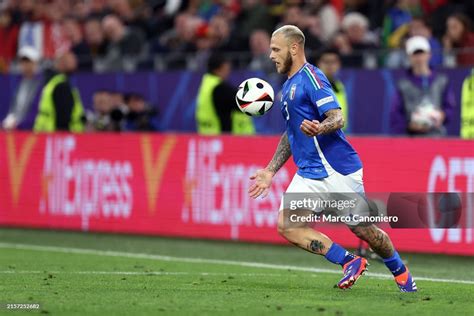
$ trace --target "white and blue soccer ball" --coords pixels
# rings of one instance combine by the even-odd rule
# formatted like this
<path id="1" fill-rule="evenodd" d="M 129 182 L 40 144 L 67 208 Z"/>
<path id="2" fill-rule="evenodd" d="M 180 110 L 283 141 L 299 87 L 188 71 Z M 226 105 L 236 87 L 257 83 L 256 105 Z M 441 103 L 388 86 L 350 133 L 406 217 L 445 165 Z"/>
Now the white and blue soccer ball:
<path id="1" fill-rule="evenodd" d="M 240 84 L 236 96 L 236 101 L 239 108 L 242 112 L 250 116 L 260 116 L 264 114 L 269 111 L 272 107 L 274 102 L 274 91 L 272 87 L 269 83 L 262 79 L 258 78 L 251 78 L 247 79 Z"/>

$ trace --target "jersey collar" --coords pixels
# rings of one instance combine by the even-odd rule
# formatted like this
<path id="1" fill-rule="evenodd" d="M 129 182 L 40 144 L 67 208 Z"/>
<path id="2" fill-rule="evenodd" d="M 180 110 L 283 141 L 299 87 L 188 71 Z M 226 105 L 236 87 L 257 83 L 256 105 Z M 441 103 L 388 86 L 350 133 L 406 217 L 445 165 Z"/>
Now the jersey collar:
<path id="1" fill-rule="evenodd" d="M 308 62 L 305 62 L 301 68 L 291 76 L 287 78 L 289 79 L 286 80 L 288 80 L 292 79 L 295 75 L 301 72 L 308 64 Z"/>

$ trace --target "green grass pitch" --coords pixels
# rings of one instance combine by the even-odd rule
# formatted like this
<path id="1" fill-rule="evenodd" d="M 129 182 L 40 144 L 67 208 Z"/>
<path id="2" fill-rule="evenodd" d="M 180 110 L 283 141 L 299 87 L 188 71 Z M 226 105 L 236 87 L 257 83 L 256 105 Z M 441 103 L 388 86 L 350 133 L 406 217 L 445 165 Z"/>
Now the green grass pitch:
<path id="1" fill-rule="evenodd" d="M 342 274 L 339 268 L 329 263 L 325 259 L 289 246 L 282 246 L 136 236 L 96 234 L 14 229 L 0 229 L 0 315 L 25 315 L 38 314 L 61 315 L 399 315 L 474 315 L 474 258 L 427 255 L 401 254 L 417 279 L 419 293 L 400 293 L 382 263 L 372 259 L 369 273 L 360 279 L 352 290 L 342 291 L 333 287 Z M 40 310 L 8 310 L 4 305 L 9 303 L 40 303 Z"/>

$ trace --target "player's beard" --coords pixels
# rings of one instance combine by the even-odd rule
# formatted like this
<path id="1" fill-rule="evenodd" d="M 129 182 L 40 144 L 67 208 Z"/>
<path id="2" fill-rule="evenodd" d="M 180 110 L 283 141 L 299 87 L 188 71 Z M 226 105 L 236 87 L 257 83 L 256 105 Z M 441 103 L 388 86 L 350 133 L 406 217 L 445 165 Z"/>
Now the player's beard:
<path id="1" fill-rule="evenodd" d="M 285 59 L 281 70 L 280 73 L 284 74 L 288 74 L 290 71 L 293 64 L 293 60 L 292 60 L 290 52 L 288 52 L 287 55 L 286 59 Z"/>

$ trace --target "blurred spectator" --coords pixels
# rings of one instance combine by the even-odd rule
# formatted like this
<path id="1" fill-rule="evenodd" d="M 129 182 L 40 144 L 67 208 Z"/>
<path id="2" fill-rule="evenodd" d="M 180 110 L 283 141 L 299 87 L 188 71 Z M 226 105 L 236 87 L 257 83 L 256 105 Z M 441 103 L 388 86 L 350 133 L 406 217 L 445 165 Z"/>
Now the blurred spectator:
<path id="1" fill-rule="evenodd" d="M 250 46 L 252 58 L 248 66 L 249 70 L 259 71 L 263 71 L 266 73 L 271 73 L 275 71 L 275 67 L 273 62 L 269 59 L 270 49 L 270 35 L 264 30 L 255 30 L 250 37 Z"/>
<path id="2" fill-rule="evenodd" d="M 2 124 L 3 128 L 9 130 L 19 128 L 24 128 L 31 129 L 31 122 L 27 122 L 26 118 L 31 110 L 34 103 L 37 104 L 40 90 L 43 82 L 42 76 L 39 73 L 40 54 L 32 47 L 25 46 L 20 50 L 18 55 L 21 74 L 21 80 L 13 96 L 8 113 Z"/>
<path id="3" fill-rule="evenodd" d="M 281 21 L 280 26 L 287 25 L 294 25 L 300 28 L 300 29 L 304 29 L 305 27 L 305 23 L 304 14 L 300 6 L 296 5 L 291 5 L 286 8 L 286 9 L 283 16 Z M 278 25 L 277 28 L 279 27 Z"/>
<path id="4" fill-rule="evenodd" d="M 18 43 L 19 48 L 26 46 L 34 47 L 40 53 L 42 58 L 48 59 L 52 59 L 66 51 L 69 47 L 69 43 L 65 38 L 64 30 L 62 28 L 62 22 L 68 9 L 68 1 L 39 2 L 26 0 L 20 2 L 18 14 L 18 18 L 21 23 L 19 34 Z"/>
<path id="5" fill-rule="evenodd" d="M 113 108 L 113 100 L 111 94 L 108 90 L 96 90 L 93 95 L 93 112 L 88 111 L 86 116 L 87 118 L 87 131 L 114 131 L 116 130 L 111 117 L 111 112 Z"/>
<path id="6" fill-rule="evenodd" d="M 154 47 L 154 51 L 160 53 L 164 52 L 169 53 L 166 60 L 166 66 L 169 68 L 186 68 L 192 61 L 187 60 L 186 53 L 197 51 L 198 36 L 202 42 L 204 39 L 208 41 L 206 49 L 210 47 L 210 41 L 205 36 L 206 31 L 205 22 L 199 17 L 186 13 L 181 14 L 177 15 L 174 21 L 174 28 L 164 33 L 159 39 L 159 43 Z"/>
<path id="7" fill-rule="evenodd" d="M 301 6 L 296 4 L 292 4 L 287 2 L 287 7 L 283 14 L 281 22 L 275 27 L 278 28 L 284 25 L 294 25 L 301 29 L 305 35 L 306 41 L 306 48 L 310 49 L 317 49 L 321 47 L 321 42 L 319 38 L 321 31 L 319 18 L 315 14 L 311 14 L 303 10 Z"/>
<path id="8" fill-rule="evenodd" d="M 23 1 L 19 1 L 15 4 L 17 5 L 16 7 L 20 16 L 20 21 L 33 20 L 39 18 L 39 12 L 41 8 L 40 5 L 36 5 L 35 0 L 21 0 Z M 12 1 L 11 4 L 14 5 L 14 1 Z"/>
<path id="9" fill-rule="evenodd" d="M 115 91 L 110 91 L 109 94 L 112 110 L 110 111 L 111 125 L 111 129 L 114 131 L 123 131 L 125 128 L 125 119 L 128 114 L 129 109 L 125 102 L 125 97 L 121 92 Z"/>
<path id="10" fill-rule="evenodd" d="M 430 15 L 431 14 L 436 10 L 450 1 L 448 0 L 421 0 L 420 3 L 421 6 L 423 11 L 426 15 Z"/>
<path id="11" fill-rule="evenodd" d="M 275 24 L 272 17 L 270 15 L 268 6 L 264 4 L 263 0 L 245 0 L 241 2 L 242 9 L 235 20 L 235 26 L 236 32 L 234 33 L 236 44 L 242 48 L 238 50 L 248 50 L 249 36 L 253 31 L 260 29 L 265 30 L 270 33 L 272 32 Z"/>
<path id="12" fill-rule="evenodd" d="M 210 39 L 210 44 L 213 49 L 221 51 L 230 52 L 238 50 L 238 47 L 234 46 L 230 36 L 231 32 L 231 27 L 227 18 L 223 15 L 214 15 L 209 22 L 207 31 L 207 35 Z"/>
<path id="13" fill-rule="evenodd" d="M 107 7 L 107 3 L 111 0 L 94 0 L 89 2 L 89 17 L 101 19 L 107 15 L 110 11 Z"/>
<path id="14" fill-rule="evenodd" d="M 120 131 L 124 129 L 124 118 L 128 113 L 129 109 L 125 102 L 125 98 L 124 94 L 118 91 L 109 91 L 110 100 L 112 108 L 110 113 L 114 128 L 113 131 Z"/>
<path id="15" fill-rule="evenodd" d="M 455 50 L 454 53 L 456 57 L 456 61 L 457 65 L 474 65 L 474 34 L 471 29 L 471 21 L 468 16 L 461 13 L 457 13 L 452 15 L 447 19 L 446 26 L 447 27 L 446 32 L 443 38 L 443 43 L 445 50 L 450 51 Z"/>
<path id="16" fill-rule="evenodd" d="M 196 1 L 196 10 L 197 15 L 206 21 L 209 21 L 216 15 L 221 11 L 222 1 Z"/>
<path id="17" fill-rule="evenodd" d="M 369 28 L 372 30 L 381 28 L 383 21 L 384 17 L 381 13 L 385 11 L 385 7 L 387 3 L 393 3 L 397 0 L 384 1 L 378 0 L 332 0 L 333 3 L 336 4 L 342 3 L 346 12 L 357 12 L 367 17 L 369 24 Z M 416 2 L 420 0 L 410 0 L 413 2 Z"/>
<path id="18" fill-rule="evenodd" d="M 417 5 L 410 0 L 397 0 L 394 6 L 388 10 L 384 18 L 383 24 L 382 41 L 384 47 L 393 48 L 400 48 L 403 40 L 408 31 L 409 24 L 416 9 L 418 9 Z"/>
<path id="19" fill-rule="evenodd" d="M 134 13 L 130 4 L 130 1 L 126 0 L 109 0 L 108 3 L 109 8 L 112 12 L 114 14 L 119 17 L 122 21 L 126 22 L 130 22 L 134 17 Z"/>
<path id="20" fill-rule="evenodd" d="M 0 70 L 5 72 L 20 47 L 33 46 L 41 55 L 46 63 L 70 49 L 79 57 L 79 70 L 90 69 L 92 65 L 96 71 L 129 71 L 151 68 L 177 68 L 200 69 L 212 49 L 228 52 L 233 61 L 239 61 L 239 66 L 247 65 L 251 56 L 250 35 L 257 30 L 264 30 L 271 34 L 277 24 L 294 24 L 301 28 L 305 34 L 309 57 L 323 45 L 338 47 L 343 65 L 351 67 L 375 67 L 378 60 L 375 56 L 390 57 L 384 62 L 391 67 L 398 67 L 407 63 L 403 50 L 404 41 L 411 36 L 421 35 L 429 38 L 432 49 L 431 67 L 439 66 L 441 57 L 437 53 L 437 40 L 443 36 L 445 25 L 449 25 L 443 43 L 446 49 L 453 56 L 460 48 L 459 65 L 471 65 L 474 54 L 469 50 L 473 41 L 466 16 L 473 16 L 474 1 L 422 0 L 394 0 L 386 1 L 364 0 L 290 0 L 280 1 L 246 0 L 207 1 L 195 0 L 182 1 L 162 0 L 96 0 L 92 1 L 30 0 L 5 1 L 0 16 Z M 373 51 L 379 44 L 383 47 L 398 50 L 393 52 Z M 444 65 L 454 65 L 456 59 L 448 54 Z M 432 22 L 429 27 L 424 21 L 428 16 Z"/>
<path id="21" fill-rule="evenodd" d="M 17 50 L 17 43 L 18 39 L 19 29 L 18 25 L 13 23 L 13 18 L 10 11 L 6 10 L 0 10 L 0 69 L 0 73 L 6 72 L 8 71 L 10 62 L 15 58 Z"/>
<path id="22" fill-rule="evenodd" d="M 124 95 L 120 92 L 116 91 L 112 91 L 111 90 L 110 95 L 112 106 L 115 110 L 115 108 L 120 108 L 125 114 L 128 110 L 128 107 L 126 106 L 125 101 Z"/>
<path id="23" fill-rule="evenodd" d="M 57 58 L 55 62 L 55 66 L 57 73 L 52 76 L 47 82 L 42 91 L 39 107 L 38 114 L 35 121 L 34 127 L 34 131 L 39 132 L 70 131 L 73 132 L 82 132 L 84 129 L 84 110 L 78 90 L 72 86 L 69 80 L 69 76 L 77 69 L 77 58 L 72 52 L 67 52 Z"/>
<path id="24" fill-rule="evenodd" d="M 421 18 L 417 17 L 412 19 L 412 20 L 409 24 L 409 37 L 418 36 L 422 36 L 428 39 L 430 45 L 431 51 L 430 67 L 434 68 L 442 66 L 443 60 L 442 48 L 441 44 L 438 39 L 433 36 L 431 27 L 425 18 Z"/>
<path id="25" fill-rule="evenodd" d="M 422 0 L 422 5 L 424 10 L 429 9 L 426 11 L 424 11 L 424 17 L 431 19 L 431 24 L 433 31 L 435 37 L 441 40 L 446 32 L 446 22 L 449 16 L 458 12 L 462 12 L 469 16 L 473 16 L 474 12 L 469 9 L 469 7 L 474 7 L 472 0 Z M 426 2 L 432 2 L 433 7 L 426 6 Z M 468 14 L 471 12 L 473 14 Z"/>
<path id="26" fill-rule="evenodd" d="M 101 57 L 105 56 L 107 48 L 107 43 L 106 43 L 100 20 L 98 19 L 92 18 L 87 20 L 84 24 L 84 33 L 85 41 L 88 46 L 89 52 L 92 57 Z"/>
<path id="27" fill-rule="evenodd" d="M 342 59 L 343 65 L 349 67 L 365 67 L 372 68 L 376 66 L 375 56 L 373 54 L 373 50 L 376 48 L 374 36 L 368 31 L 368 19 L 359 13 L 349 13 L 343 18 L 342 25 L 343 33 L 339 33 L 335 38 L 332 44 L 338 49 Z"/>
<path id="28" fill-rule="evenodd" d="M 135 1 L 130 1 L 131 5 L 130 7 L 133 14 L 131 18 L 125 20 L 128 26 L 136 28 L 142 31 L 148 40 L 155 38 L 157 34 L 161 34 L 173 26 L 173 16 L 166 14 L 163 8 L 166 4 L 165 1 L 147 1 L 141 0 Z M 178 1 L 177 1 L 178 10 L 183 5 Z"/>
<path id="29" fill-rule="evenodd" d="M 314 50 L 314 51 L 318 50 L 322 47 L 323 43 L 320 39 L 321 35 L 321 22 L 318 15 L 312 14 L 305 12 L 303 17 L 304 19 L 303 26 L 302 30 L 305 36 L 306 41 L 305 47 L 310 50 Z"/>
<path id="30" fill-rule="evenodd" d="M 70 49 L 78 58 L 78 70 L 92 70 L 92 57 L 90 49 L 88 45 L 84 39 L 80 25 L 77 20 L 71 18 L 67 18 L 63 23 L 63 27 L 65 34 L 66 38 L 70 43 Z"/>
<path id="31" fill-rule="evenodd" d="M 142 33 L 138 30 L 126 27 L 118 17 L 114 15 L 107 15 L 102 21 L 102 26 L 106 37 L 109 42 L 108 43 L 106 54 L 102 63 L 103 70 L 108 71 L 131 71 L 135 70 L 137 64 L 145 52 L 144 37 Z"/>
<path id="32" fill-rule="evenodd" d="M 129 110 L 127 115 L 125 119 L 125 131 L 160 131 L 160 124 L 158 118 L 158 114 L 156 110 L 152 108 L 147 105 L 144 99 L 140 94 L 134 93 L 130 93 L 125 96 L 125 101 L 127 105 Z"/>
<path id="33" fill-rule="evenodd" d="M 406 44 L 407 54 L 409 57 L 411 67 L 405 77 L 399 80 L 397 84 L 397 92 L 392 104 L 391 115 L 391 129 L 393 134 L 406 134 L 414 136 L 442 136 L 446 135 L 446 130 L 445 126 L 452 116 L 454 111 L 455 103 L 454 94 L 450 87 L 448 77 L 442 74 L 438 74 L 432 71 L 429 66 L 430 54 L 430 48 L 428 40 L 424 37 L 416 36 L 409 39 Z"/>
<path id="34" fill-rule="evenodd" d="M 441 45 L 439 41 L 432 34 L 431 28 L 426 20 L 422 18 L 413 18 L 408 24 L 408 38 L 415 36 L 422 36 L 428 39 L 431 49 L 431 58 L 429 64 L 431 68 L 437 68 L 443 65 L 443 53 Z M 386 62 L 386 66 L 390 68 L 409 67 L 409 60 L 406 55 L 405 50 L 399 50 L 392 50 L 389 54 Z M 404 39 L 403 47 L 405 45 L 406 38 Z"/>
<path id="35" fill-rule="evenodd" d="M 319 27 L 319 39 L 324 42 L 328 42 L 337 32 L 340 28 L 340 17 L 335 7 L 330 0 L 316 0 L 314 5 L 314 9 L 317 15 Z"/>
<path id="36" fill-rule="evenodd" d="M 317 58 L 316 63 L 317 67 L 323 72 L 331 84 L 332 87 L 342 111 L 345 123 L 344 126 L 343 131 L 347 131 L 349 125 L 348 114 L 348 108 L 347 97 L 344 85 L 337 77 L 339 71 L 341 67 L 341 62 L 338 51 L 335 49 L 325 49 L 320 52 Z"/>
<path id="37" fill-rule="evenodd" d="M 53 59 L 69 50 L 71 44 L 67 39 L 63 24 L 64 18 L 67 12 L 67 8 L 63 5 L 66 5 L 66 1 L 58 1 L 47 4 L 41 4 L 44 11 L 42 19 L 43 31 L 43 57 L 46 59 Z"/>
<path id="38" fill-rule="evenodd" d="M 19 31 L 18 44 L 18 48 L 20 49 L 25 46 L 32 47 L 39 52 L 41 57 L 45 56 L 44 55 L 44 23 L 37 21 L 27 21 L 22 23 Z"/>
<path id="39" fill-rule="evenodd" d="M 78 1 L 72 4 L 69 17 L 72 17 L 80 21 L 84 21 L 88 19 L 91 13 L 91 7 L 90 2 L 88 3 L 84 1 Z"/>
<path id="40" fill-rule="evenodd" d="M 461 103 L 461 123 L 460 134 L 462 138 L 467 139 L 474 139 L 474 68 L 472 68 L 470 73 L 465 79 L 462 86 Z"/>
<path id="41" fill-rule="evenodd" d="M 159 38 L 159 44 L 154 48 L 155 52 L 164 52 L 171 51 L 175 52 L 180 51 L 192 51 L 196 49 L 192 43 L 194 39 L 197 32 L 198 27 L 203 24 L 203 20 L 197 17 L 193 16 L 188 13 L 181 13 L 176 16 L 174 20 L 174 27 L 166 32 Z"/>
<path id="42" fill-rule="evenodd" d="M 200 85 L 197 98 L 196 115 L 197 130 L 199 134 L 210 135 L 216 135 L 221 133 L 246 134 L 253 134 L 255 131 L 253 124 L 252 119 L 241 112 L 238 108 L 235 101 L 235 97 L 237 89 L 226 82 L 231 70 L 231 63 L 223 54 L 215 53 L 210 56 L 208 63 L 208 72 L 204 75 Z"/>

